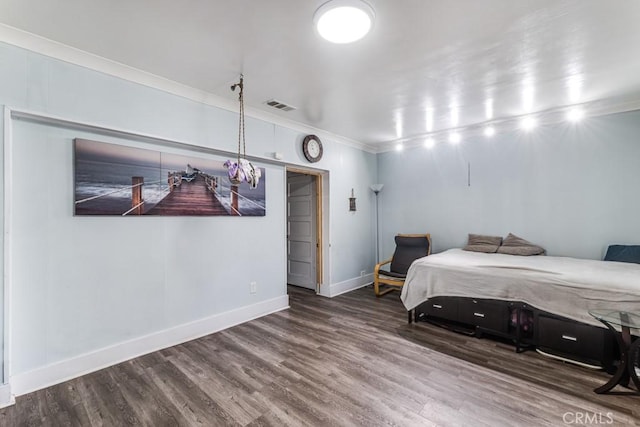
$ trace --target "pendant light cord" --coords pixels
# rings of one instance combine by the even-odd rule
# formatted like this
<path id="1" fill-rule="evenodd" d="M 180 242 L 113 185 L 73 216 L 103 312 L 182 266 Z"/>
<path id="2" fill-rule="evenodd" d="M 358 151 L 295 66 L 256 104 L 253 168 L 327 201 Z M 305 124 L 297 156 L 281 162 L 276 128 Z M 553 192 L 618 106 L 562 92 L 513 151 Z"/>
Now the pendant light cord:
<path id="1" fill-rule="evenodd" d="M 240 74 L 240 80 L 238 84 L 234 84 L 231 88 L 235 91 L 236 86 L 239 86 L 240 90 L 239 94 L 240 112 L 239 116 L 238 151 L 238 157 L 237 163 L 240 164 L 241 152 L 242 147 L 242 152 L 243 158 L 246 158 L 245 128 L 244 109 L 243 84 L 243 76 L 244 75 Z"/>

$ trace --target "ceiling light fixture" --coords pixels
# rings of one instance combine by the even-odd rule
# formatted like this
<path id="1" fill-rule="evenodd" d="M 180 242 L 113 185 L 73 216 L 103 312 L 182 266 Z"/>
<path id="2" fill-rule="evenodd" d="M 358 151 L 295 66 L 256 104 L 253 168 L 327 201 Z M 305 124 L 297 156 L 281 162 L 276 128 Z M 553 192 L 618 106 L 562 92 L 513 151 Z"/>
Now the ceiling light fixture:
<path id="1" fill-rule="evenodd" d="M 529 113 L 533 111 L 534 101 L 534 90 L 533 86 L 527 85 L 526 85 L 523 90 L 523 106 L 524 112 Z"/>
<path id="2" fill-rule="evenodd" d="M 449 142 L 454 145 L 460 143 L 461 139 L 461 135 L 457 132 L 453 132 L 449 134 Z"/>
<path id="3" fill-rule="evenodd" d="M 493 119 L 493 99 L 489 99 L 485 101 L 485 113 L 486 119 L 490 120 Z"/>
<path id="4" fill-rule="evenodd" d="M 430 149 L 434 147 L 435 145 L 435 140 L 432 138 L 427 138 L 424 144 L 426 148 Z"/>
<path id="5" fill-rule="evenodd" d="M 582 75 L 577 74 L 569 77 L 567 82 L 569 101 L 572 103 L 576 103 L 580 101 L 580 99 L 582 88 L 582 83 L 583 79 Z"/>
<path id="6" fill-rule="evenodd" d="M 426 131 L 428 132 L 432 132 L 433 130 L 433 109 L 427 109 L 426 116 Z"/>
<path id="7" fill-rule="evenodd" d="M 458 126 L 459 122 L 459 110 L 457 106 L 453 106 L 452 108 L 451 106 L 451 125 L 454 127 Z"/>
<path id="8" fill-rule="evenodd" d="M 398 138 L 402 138 L 403 132 L 403 122 L 402 115 L 400 111 L 396 111 L 395 118 L 395 125 L 396 137 Z"/>
<path id="9" fill-rule="evenodd" d="M 314 25 L 321 37 L 333 43 L 342 44 L 351 43 L 361 39 L 370 31 L 375 17 L 375 13 L 372 7 L 362 0 L 330 0 L 318 8 L 314 15 Z"/>
<path id="10" fill-rule="evenodd" d="M 490 137 L 494 136 L 496 132 L 494 127 L 492 126 L 488 126 L 484 128 L 484 134 L 486 137 Z"/>
<path id="11" fill-rule="evenodd" d="M 572 122 L 578 122 L 584 118 L 584 110 L 583 110 L 579 108 L 571 108 L 567 113 L 567 119 Z"/>
<path id="12" fill-rule="evenodd" d="M 528 116 L 523 118 L 521 122 L 521 126 L 523 130 L 528 131 L 532 130 L 536 125 L 537 124 L 536 119 L 530 116 Z"/>
<path id="13" fill-rule="evenodd" d="M 396 143 L 396 150 L 398 151 L 402 151 L 404 147 L 402 143 L 398 143 L 397 145 Z"/>

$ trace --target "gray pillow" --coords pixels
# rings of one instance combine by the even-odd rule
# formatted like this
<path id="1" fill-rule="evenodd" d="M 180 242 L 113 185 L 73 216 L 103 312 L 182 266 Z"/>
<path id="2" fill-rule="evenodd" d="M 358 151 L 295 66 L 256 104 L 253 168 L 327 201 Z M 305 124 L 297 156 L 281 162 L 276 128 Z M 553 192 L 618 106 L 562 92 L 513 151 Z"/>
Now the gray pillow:
<path id="1" fill-rule="evenodd" d="M 507 237 L 503 240 L 502 245 L 498 248 L 497 253 L 513 255 L 527 256 L 536 255 L 540 255 L 545 253 L 545 249 L 532 243 L 513 234 L 509 233 Z"/>
<path id="2" fill-rule="evenodd" d="M 502 237 L 498 236 L 493 236 L 473 234 L 468 234 L 468 241 L 467 245 L 462 250 L 470 251 L 488 253 L 495 253 L 499 248 L 502 241 Z"/>

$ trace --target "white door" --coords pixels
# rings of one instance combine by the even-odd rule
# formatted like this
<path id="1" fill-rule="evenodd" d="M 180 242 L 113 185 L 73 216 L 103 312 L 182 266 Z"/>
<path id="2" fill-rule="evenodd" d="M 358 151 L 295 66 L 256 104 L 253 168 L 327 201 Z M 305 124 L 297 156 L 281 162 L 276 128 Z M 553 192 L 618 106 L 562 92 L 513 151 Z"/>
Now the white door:
<path id="1" fill-rule="evenodd" d="M 316 204 L 316 176 L 287 172 L 287 283 L 294 285 L 316 290 L 316 255 L 317 251 Z"/>

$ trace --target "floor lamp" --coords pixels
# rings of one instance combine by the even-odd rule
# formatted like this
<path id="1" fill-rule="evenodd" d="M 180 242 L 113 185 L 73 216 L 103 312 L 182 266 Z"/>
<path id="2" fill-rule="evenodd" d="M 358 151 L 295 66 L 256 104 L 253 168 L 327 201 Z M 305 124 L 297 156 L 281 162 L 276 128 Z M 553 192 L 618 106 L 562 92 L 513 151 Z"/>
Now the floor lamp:
<path id="1" fill-rule="evenodd" d="M 378 196 L 384 185 L 385 184 L 374 184 L 370 186 L 371 190 L 375 193 L 376 199 L 376 264 L 379 263 L 379 219 L 378 200 Z"/>

